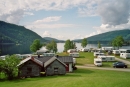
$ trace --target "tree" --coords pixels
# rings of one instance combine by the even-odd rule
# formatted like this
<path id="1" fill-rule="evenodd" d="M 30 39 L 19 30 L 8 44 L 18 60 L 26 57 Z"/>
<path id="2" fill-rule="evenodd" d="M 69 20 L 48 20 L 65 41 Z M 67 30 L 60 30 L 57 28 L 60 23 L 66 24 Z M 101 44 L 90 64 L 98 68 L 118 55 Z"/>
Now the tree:
<path id="1" fill-rule="evenodd" d="M 81 43 L 81 45 L 83 48 L 87 46 L 87 40 L 88 39 L 84 38 Z"/>
<path id="2" fill-rule="evenodd" d="M 124 42 L 124 40 L 122 36 L 118 36 L 112 40 L 112 45 L 113 47 L 117 47 L 119 49 L 120 46 L 121 48 Z"/>
<path id="3" fill-rule="evenodd" d="M 53 51 L 55 54 L 57 51 L 57 44 L 53 39 L 51 42 L 46 45 L 46 49 L 50 50 L 48 51 Z"/>
<path id="4" fill-rule="evenodd" d="M 99 41 L 98 44 L 98 48 L 101 48 L 101 45 Z"/>
<path id="5" fill-rule="evenodd" d="M 72 41 L 71 42 L 68 38 L 68 40 L 66 40 L 64 47 L 64 51 L 67 52 L 67 50 L 72 49 L 76 49 L 77 48 L 75 43 Z"/>
<path id="6" fill-rule="evenodd" d="M 35 39 L 30 47 L 30 49 L 32 52 L 36 52 L 38 50 L 42 47 L 42 44 L 41 44 L 39 39 Z"/>
<path id="7" fill-rule="evenodd" d="M 68 38 L 68 41 L 67 39 L 64 46 L 64 50 L 66 53 L 68 49 L 69 50 L 71 47 L 71 42 Z"/>
<path id="8" fill-rule="evenodd" d="M 113 39 L 111 44 L 114 48 L 114 50 L 116 46 L 117 48 L 116 42 L 116 38 Z"/>
<path id="9" fill-rule="evenodd" d="M 123 47 L 122 46 L 124 42 L 124 40 L 122 36 L 117 36 L 117 42 L 116 43 L 119 50 L 119 47 Z"/>
<path id="10" fill-rule="evenodd" d="M 8 54 L 5 58 L 5 60 L 0 60 L 0 72 L 4 72 L 5 76 L 6 75 L 8 80 L 11 80 L 18 75 L 18 66 L 17 66 L 20 62 L 19 58 L 15 55 L 14 55 L 9 56 Z"/>

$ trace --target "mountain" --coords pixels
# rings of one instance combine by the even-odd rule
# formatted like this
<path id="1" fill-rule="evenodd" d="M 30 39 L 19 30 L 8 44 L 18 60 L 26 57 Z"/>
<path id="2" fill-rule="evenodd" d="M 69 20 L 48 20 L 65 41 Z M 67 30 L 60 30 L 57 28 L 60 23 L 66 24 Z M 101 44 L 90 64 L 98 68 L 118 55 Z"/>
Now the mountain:
<path id="1" fill-rule="evenodd" d="M 5 55 L 10 54 L 8 55 L 15 54 L 27 54 L 31 53 L 30 48 L 30 46 L 35 39 L 38 39 L 42 42 L 40 43 L 50 42 L 44 39 L 36 33 L 28 29 L 27 29 L 23 26 L 19 26 L 14 24 L 8 23 L 1 21 L 0 22 L 0 55 Z"/>
<path id="2" fill-rule="evenodd" d="M 48 41 L 52 41 L 53 40 L 57 42 L 66 42 L 63 40 L 59 40 L 54 38 L 48 37 L 44 37 L 42 38 Z"/>
<path id="3" fill-rule="evenodd" d="M 130 29 L 122 29 L 124 30 L 119 30 L 111 31 L 103 33 L 96 35 L 86 38 L 89 43 L 95 43 L 96 41 L 96 44 L 99 40 L 101 43 L 105 43 L 106 42 L 107 43 L 112 41 L 115 37 L 120 35 L 121 36 L 123 37 L 125 41 L 130 40 Z M 78 39 L 76 40 L 72 40 L 76 42 L 81 42 L 82 40 L 83 39 Z"/>
<path id="4" fill-rule="evenodd" d="M 41 42 L 46 42 L 48 41 L 44 39 L 36 33 L 28 29 L 27 29 L 23 26 L 19 26 L 14 24 L 8 23 L 1 21 L 0 22 L 0 43 L 5 43 L 20 44 L 25 44 L 29 45 L 36 39 L 40 39 Z"/>

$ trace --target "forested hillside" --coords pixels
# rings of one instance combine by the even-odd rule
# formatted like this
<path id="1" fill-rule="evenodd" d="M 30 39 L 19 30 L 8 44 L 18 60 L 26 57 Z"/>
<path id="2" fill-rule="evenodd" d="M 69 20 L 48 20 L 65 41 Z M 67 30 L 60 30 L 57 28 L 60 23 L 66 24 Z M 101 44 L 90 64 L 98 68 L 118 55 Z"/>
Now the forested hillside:
<path id="1" fill-rule="evenodd" d="M 22 44 L 30 44 L 34 41 L 32 40 L 39 39 L 40 39 L 41 42 L 45 42 L 48 40 L 45 40 L 40 36 L 36 33 L 30 30 L 25 28 L 26 27 L 16 25 L 14 24 L 7 23 L 2 21 L 0 21 L 0 43 L 7 43 Z"/>
<path id="2" fill-rule="evenodd" d="M 48 41 L 50 41 L 54 40 L 56 42 L 66 42 L 63 40 L 59 40 L 54 38 L 48 37 L 46 37 L 42 38 Z"/>
<path id="3" fill-rule="evenodd" d="M 108 42 L 112 41 L 115 37 L 120 35 L 121 36 L 123 37 L 125 41 L 130 41 L 130 29 L 126 29 L 122 30 L 117 30 L 104 33 L 92 36 L 87 38 L 88 42 L 94 42 L 92 43 L 100 41 L 101 42 Z M 79 40 L 75 40 L 73 41 L 80 42 L 81 42 L 82 39 L 77 39 Z"/>
<path id="4" fill-rule="evenodd" d="M 0 55 L 15 54 L 26 54 L 31 53 L 30 48 L 30 46 L 35 39 L 39 39 L 41 43 L 43 43 L 48 42 L 48 41 L 44 39 L 36 33 L 30 30 L 25 28 L 24 26 L 20 26 L 13 24 L 8 23 L 1 21 L 0 22 Z"/>

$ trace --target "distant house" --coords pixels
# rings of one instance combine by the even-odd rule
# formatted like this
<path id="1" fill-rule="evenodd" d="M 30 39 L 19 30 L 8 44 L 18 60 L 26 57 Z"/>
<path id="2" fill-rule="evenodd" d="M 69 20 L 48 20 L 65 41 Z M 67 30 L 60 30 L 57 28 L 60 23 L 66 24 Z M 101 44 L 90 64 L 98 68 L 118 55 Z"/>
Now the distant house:
<path id="1" fill-rule="evenodd" d="M 18 64 L 19 70 L 19 76 L 22 77 L 35 76 L 40 76 L 40 72 L 42 71 L 43 67 L 43 63 L 40 61 L 32 57 L 29 57 L 21 61 L 19 65 Z"/>
<path id="2" fill-rule="evenodd" d="M 71 56 L 56 56 L 57 60 L 58 58 L 59 60 L 67 65 L 66 70 L 66 72 L 72 72 L 73 70 L 72 66 L 73 68 L 73 57 Z M 35 55 L 35 59 L 36 58 L 42 62 L 44 63 L 53 57 L 54 56 L 44 56 L 36 57 Z"/>
<path id="3" fill-rule="evenodd" d="M 58 56 L 54 57 L 46 56 L 31 56 L 33 57 L 29 57 L 21 61 L 19 65 L 18 64 L 19 70 L 19 75 L 20 77 L 35 76 L 40 76 L 41 71 L 42 72 L 45 72 L 46 75 L 62 75 L 67 73 L 65 72 L 72 72 L 73 70 L 72 65 L 73 67 L 73 58 L 69 56 Z"/>
<path id="4" fill-rule="evenodd" d="M 66 67 L 69 67 L 64 63 L 60 61 L 60 60 L 55 57 L 50 58 L 47 62 L 44 63 L 44 64 L 46 75 L 62 75 L 66 74 Z"/>
<path id="5" fill-rule="evenodd" d="M 47 49 L 43 50 L 39 49 L 41 50 L 37 50 L 36 53 L 38 55 L 42 55 L 44 53 L 48 53 L 49 51 Z"/>

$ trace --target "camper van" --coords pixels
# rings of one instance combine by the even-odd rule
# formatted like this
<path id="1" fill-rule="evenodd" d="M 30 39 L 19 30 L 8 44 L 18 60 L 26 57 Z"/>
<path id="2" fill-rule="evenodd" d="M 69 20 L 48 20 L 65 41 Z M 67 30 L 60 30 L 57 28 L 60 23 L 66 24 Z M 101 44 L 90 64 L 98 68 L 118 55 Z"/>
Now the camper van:
<path id="1" fill-rule="evenodd" d="M 79 53 L 75 52 L 71 53 L 69 53 L 69 56 L 75 57 L 79 57 Z"/>
<path id="2" fill-rule="evenodd" d="M 116 55 L 119 55 L 120 53 L 120 51 L 118 50 L 113 50 L 112 53 Z"/>
<path id="3" fill-rule="evenodd" d="M 119 49 L 120 53 L 120 57 L 125 58 L 125 59 L 130 58 L 130 49 Z"/>
<path id="4" fill-rule="evenodd" d="M 97 66 L 102 66 L 102 60 L 98 58 L 94 58 L 94 64 Z"/>
<path id="5" fill-rule="evenodd" d="M 70 49 L 66 51 L 69 53 L 77 52 L 77 49 Z"/>
<path id="6" fill-rule="evenodd" d="M 102 50 L 107 51 L 111 51 L 115 48 L 111 47 L 102 47 Z"/>
<path id="7" fill-rule="evenodd" d="M 55 56 L 55 53 L 43 53 L 43 56 Z"/>
<path id="8" fill-rule="evenodd" d="M 96 52 L 94 52 L 94 56 L 104 55 L 104 53 Z"/>
<path id="9" fill-rule="evenodd" d="M 90 50 L 86 48 L 83 48 L 79 50 L 82 52 L 88 52 Z"/>
<path id="10" fill-rule="evenodd" d="M 103 61 L 115 61 L 115 56 L 98 56 L 97 58 L 102 60 Z"/>

